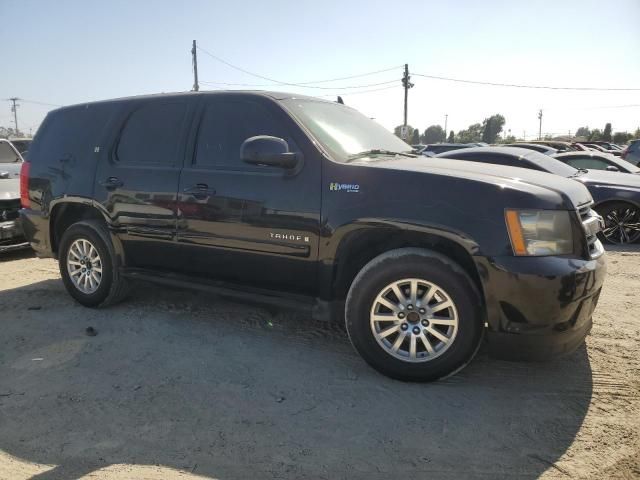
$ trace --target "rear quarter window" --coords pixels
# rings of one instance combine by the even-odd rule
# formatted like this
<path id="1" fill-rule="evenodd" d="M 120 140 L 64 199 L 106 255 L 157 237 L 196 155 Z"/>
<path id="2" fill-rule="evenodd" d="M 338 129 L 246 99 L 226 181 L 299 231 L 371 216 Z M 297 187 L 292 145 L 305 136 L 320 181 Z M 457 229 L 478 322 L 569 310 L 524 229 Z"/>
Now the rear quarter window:
<path id="1" fill-rule="evenodd" d="M 101 136 L 111 114 L 111 109 L 108 105 L 92 104 L 58 110 L 50 113 L 38 131 L 28 152 L 28 161 L 35 163 L 49 163 L 58 162 L 63 159 L 67 160 L 84 161 L 91 157 L 95 147 L 100 143 Z"/>

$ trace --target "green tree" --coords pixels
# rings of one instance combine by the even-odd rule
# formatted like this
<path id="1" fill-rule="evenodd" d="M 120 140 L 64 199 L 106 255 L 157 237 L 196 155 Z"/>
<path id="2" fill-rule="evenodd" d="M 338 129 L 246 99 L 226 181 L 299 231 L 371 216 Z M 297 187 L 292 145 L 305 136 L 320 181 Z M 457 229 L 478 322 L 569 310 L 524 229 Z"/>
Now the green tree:
<path id="1" fill-rule="evenodd" d="M 411 138 L 411 145 L 416 145 L 420 143 L 420 134 L 418 129 L 414 129 Z"/>
<path id="2" fill-rule="evenodd" d="M 441 142 L 445 136 L 445 133 L 441 126 L 437 125 L 430 125 L 423 133 L 422 138 L 422 142 L 426 144 Z"/>
<path id="3" fill-rule="evenodd" d="M 451 130 L 449 134 L 448 140 L 446 140 L 450 143 L 455 143 L 455 135 L 453 130 Z"/>
<path id="4" fill-rule="evenodd" d="M 471 143 L 478 142 L 482 141 L 483 131 L 483 125 L 478 123 L 471 125 L 465 130 L 460 130 L 456 136 L 457 141 L 461 143 Z"/>
<path id="5" fill-rule="evenodd" d="M 482 141 L 490 144 L 495 143 L 505 123 L 505 117 L 499 114 L 497 114 L 487 118 L 483 121 Z"/>
<path id="6" fill-rule="evenodd" d="M 591 134 L 591 132 L 589 128 L 587 127 L 582 127 L 578 128 L 575 134 L 576 137 L 582 137 L 589 138 Z"/>
<path id="7" fill-rule="evenodd" d="M 409 125 L 407 125 L 408 133 L 407 138 L 402 140 L 409 141 L 412 137 L 414 128 Z M 401 132 L 401 130 L 402 126 L 398 126 L 394 128 L 394 133 L 397 137 L 402 139 Z"/>
<path id="8" fill-rule="evenodd" d="M 602 140 L 602 133 L 599 129 L 595 129 L 591 131 L 589 136 L 587 137 L 589 141 L 598 141 Z"/>
<path id="9" fill-rule="evenodd" d="M 638 128 L 637 128 L 632 137 L 634 139 L 640 139 L 640 127 Z"/>
<path id="10" fill-rule="evenodd" d="M 628 132 L 616 132 L 613 136 L 613 142 L 617 144 L 624 144 L 628 142 L 632 137 L 632 134 Z"/>
<path id="11" fill-rule="evenodd" d="M 606 123 L 602 136 L 602 140 L 605 141 L 610 142 L 612 138 L 612 128 L 611 123 Z"/>

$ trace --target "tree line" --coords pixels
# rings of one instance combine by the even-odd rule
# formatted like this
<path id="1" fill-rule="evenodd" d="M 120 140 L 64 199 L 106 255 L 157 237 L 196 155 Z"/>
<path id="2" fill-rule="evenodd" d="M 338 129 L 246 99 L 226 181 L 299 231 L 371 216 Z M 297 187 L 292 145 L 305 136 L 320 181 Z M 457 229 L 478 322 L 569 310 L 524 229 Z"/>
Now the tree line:
<path id="1" fill-rule="evenodd" d="M 499 113 L 484 119 L 482 123 L 474 123 L 467 128 L 456 133 L 452 130 L 447 134 L 440 125 L 432 125 L 424 129 L 422 133 L 416 128 L 408 125 L 408 137 L 407 142 L 413 145 L 420 144 L 427 144 L 443 142 L 456 143 L 474 143 L 483 142 L 491 144 L 496 143 L 509 143 L 525 139 L 520 139 L 513 135 L 509 135 L 503 132 L 505 117 Z M 627 143 L 630 139 L 640 138 L 640 127 L 634 132 L 612 132 L 612 123 L 607 123 L 603 130 L 597 129 L 592 130 L 587 127 L 581 127 L 576 130 L 575 137 L 584 141 L 608 141 L 620 144 Z M 401 137 L 401 126 L 397 126 L 394 130 L 396 136 Z M 552 138 L 547 135 L 544 139 L 548 140 Z"/>

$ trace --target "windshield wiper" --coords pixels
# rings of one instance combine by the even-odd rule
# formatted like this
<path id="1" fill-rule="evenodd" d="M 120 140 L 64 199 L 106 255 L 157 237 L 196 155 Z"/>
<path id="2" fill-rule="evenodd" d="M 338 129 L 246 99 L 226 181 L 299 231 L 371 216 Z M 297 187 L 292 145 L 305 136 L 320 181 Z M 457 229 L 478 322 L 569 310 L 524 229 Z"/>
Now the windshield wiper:
<path id="1" fill-rule="evenodd" d="M 415 158 L 417 155 L 410 152 L 398 152 L 382 149 L 372 149 L 350 155 L 346 161 L 350 161 L 374 155 L 399 156 L 397 155 Z"/>

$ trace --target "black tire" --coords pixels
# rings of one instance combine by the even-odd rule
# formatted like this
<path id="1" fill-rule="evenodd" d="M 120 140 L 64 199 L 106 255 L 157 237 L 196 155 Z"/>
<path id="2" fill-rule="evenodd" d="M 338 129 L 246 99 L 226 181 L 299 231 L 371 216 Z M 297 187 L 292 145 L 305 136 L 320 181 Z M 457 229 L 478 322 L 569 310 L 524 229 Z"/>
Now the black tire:
<path id="1" fill-rule="evenodd" d="M 346 300 L 345 315 L 346 328 L 353 346 L 368 364 L 385 375 L 399 380 L 410 381 L 433 381 L 454 374 L 469 363 L 479 348 L 483 332 L 483 308 L 480 295 L 472 280 L 460 266 L 447 257 L 429 250 L 416 248 L 403 248 L 384 253 L 366 264 L 353 281 Z M 407 278 L 418 278 L 432 283 L 442 288 L 454 303 L 458 319 L 457 333 L 452 342 L 440 355 L 427 361 L 411 362 L 397 358 L 382 347 L 374 336 L 370 322 L 370 313 L 377 296 L 388 284 Z"/>
<path id="2" fill-rule="evenodd" d="M 616 244 L 620 245 L 636 243 L 640 238 L 640 228 L 627 227 L 630 225 L 636 226 L 640 224 L 640 208 L 630 203 L 624 202 L 610 202 L 596 208 L 597 213 L 602 216 L 605 222 L 605 230 L 600 233 L 600 239 L 610 244 Z M 616 219 L 624 220 L 623 226 L 619 226 Z"/>
<path id="3" fill-rule="evenodd" d="M 60 275 L 69 294 L 82 305 L 89 307 L 105 307 L 117 303 L 125 297 L 129 290 L 129 282 L 120 275 L 118 259 L 113 247 L 108 230 L 102 222 L 95 220 L 88 220 L 73 224 L 63 233 L 58 252 Z M 67 267 L 67 259 L 69 250 L 74 242 L 80 239 L 88 240 L 98 252 L 102 261 L 102 276 L 99 286 L 94 292 L 87 294 L 78 289 L 72 280 Z"/>

